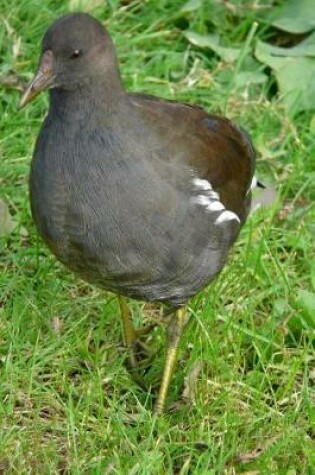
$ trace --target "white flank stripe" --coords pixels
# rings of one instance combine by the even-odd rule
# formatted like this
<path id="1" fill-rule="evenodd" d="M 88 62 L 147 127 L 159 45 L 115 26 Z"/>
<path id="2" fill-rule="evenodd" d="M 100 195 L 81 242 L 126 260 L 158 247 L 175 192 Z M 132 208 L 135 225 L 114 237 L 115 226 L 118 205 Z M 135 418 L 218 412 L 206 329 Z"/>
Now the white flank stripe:
<path id="1" fill-rule="evenodd" d="M 198 195 L 191 198 L 191 201 L 196 204 L 206 207 L 208 207 L 209 203 L 209 197 L 207 196 L 202 195 Z"/>
<path id="2" fill-rule="evenodd" d="M 223 204 L 221 202 L 217 201 L 213 201 L 208 204 L 207 209 L 209 209 L 211 211 L 220 211 L 225 210 L 225 208 Z"/>
<path id="3" fill-rule="evenodd" d="M 214 200 L 217 200 L 218 202 L 219 198 L 220 198 L 218 193 L 214 191 L 212 191 L 208 192 L 209 199 L 210 198 Z"/>
<path id="4" fill-rule="evenodd" d="M 215 222 L 215 225 L 219 225 L 231 220 L 237 220 L 240 224 L 240 220 L 239 218 L 235 213 L 228 210 L 226 210 L 220 214 L 217 218 Z"/>
<path id="5" fill-rule="evenodd" d="M 257 180 L 256 176 L 253 176 L 249 189 L 247 190 L 247 194 L 251 191 L 257 187 Z"/>
<path id="6" fill-rule="evenodd" d="M 203 206 L 206 212 L 213 212 L 215 213 L 220 212 L 220 213 L 215 220 L 214 225 L 221 225 L 229 221 L 234 220 L 240 223 L 239 217 L 233 212 L 226 209 L 222 202 L 220 202 L 220 197 L 218 193 L 214 191 L 210 183 L 206 179 L 193 178 L 192 181 L 194 191 L 201 192 L 195 196 L 191 196 L 191 202 L 197 205 Z M 252 181 L 251 188 L 257 185 L 257 181 L 255 176 Z"/>
<path id="7" fill-rule="evenodd" d="M 212 186 L 211 185 L 208 181 L 204 179 L 194 178 L 192 181 L 192 182 L 196 189 L 199 189 L 204 191 L 208 190 L 212 190 Z"/>

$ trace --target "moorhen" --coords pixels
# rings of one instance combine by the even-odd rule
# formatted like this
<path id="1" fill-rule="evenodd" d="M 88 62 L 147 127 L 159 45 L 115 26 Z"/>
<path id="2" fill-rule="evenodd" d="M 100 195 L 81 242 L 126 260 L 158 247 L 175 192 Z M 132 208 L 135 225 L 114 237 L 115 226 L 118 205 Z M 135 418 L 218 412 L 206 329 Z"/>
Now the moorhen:
<path id="1" fill-rule="evenodd" d="M 163 376 L 155 408 L 157 413 L 163 412 L 182 334 L 188 319 L 185 309 L 187 301 L 217 276 L 226 261 L 228 253 L 248 215 L 251 201 L 251 186 L 255 162 L 255 151 L 248 134 L 228 119 L 209 114 L 199 106 L 171 101 L 148 95 L 126 92 L 122 86 L 114 48 L 110 35 L 98 20 L 85 13 L 66 14 L 53 23 L 45 33 L 37 72 L 21 97 L 20 106 L 27 104 L 42 90 L 49 89 L 50 95 L 49 110 L 39 133 L 31 165 L 30 188 L 32 215 L 41 236 L 58 259 L 88 282 L 96 284 L 119 295 L 125 344 L 130 351 L 130 365 L 138 365 L 134 351 L 138 333 L 134 327 L 125 297 L 164 303 L 174 312 L 167 329 L 167 352 Z"/>

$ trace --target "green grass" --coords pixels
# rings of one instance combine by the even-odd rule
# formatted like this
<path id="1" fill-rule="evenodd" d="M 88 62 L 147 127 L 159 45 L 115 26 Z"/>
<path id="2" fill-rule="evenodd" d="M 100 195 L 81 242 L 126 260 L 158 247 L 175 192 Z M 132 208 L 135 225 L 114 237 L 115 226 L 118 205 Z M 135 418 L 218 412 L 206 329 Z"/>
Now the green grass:
<path id="1" fill-rule="evenodd" d="M 252 7 L 237 21 L 216 9 L 211 13 L 207 1 L 198 11 L 182 16 L 178 11 L 185 1 L 122 1 L 98 2 L 91 11 L 108 26 L 117 46 L 124 82 L 128 88 L 202 104 L 210 111 L 222 114 L 226 103 L 228 115 L 249 129 L 259 152 L 257 175 L 278 189 L 278 201 L 272 208 L 253 214 L 244 228 L 221 276 L 191 302 L 192 319 L 183 341 L 181 357 L 169 396 L 170 411 L 162 418 L 153 417 L 151 410 L 164 359 L 164 333 L 161 327 L 152 332 L 149 343 L 157 353 L 144 379 L 152 391 L 147 392 L 138 387 L 126 370 L 116 298 L 84 283 L 65 270 L 50 254 L 37 236 L 30 214 L 28 198 L 28 175 L 34 141 L 47 106 L 47 98 L 44 94 L 21 112 L 17 112 L 18 92 L 5 88 L 1 89 L 0 112 L 0 198 L 8 203 L 17 225 L 13 232 L 0 238 L 0 473 L 9 474 L 241 474 L 315 474 L 315 377 L 314 330 L 310 324 L 310 310 L 305 301 L 305 291 L 314 292 L 314 219 L 312 179 L 314 169 L 315 137 L 310 128 L 311 114 L 301 114 L 293 120 L 288 118 L 281 102 L 266 86 L 255 86 L 246 91 L 237 89 L 221 79 L 233 70 L 208 51 L 194 48 L 185 41 L 182 31 L 185 27 L 203 34 L 213 27 L 223 34 L 227 44 L 242 45 L 258 12 Z M 68 10 L 68 2 L 1 0 L 0 73 L 7 74 L 11 70 L 28 80 L 36 68 L 41 36 L 48 25 L 57 17 Z M 139 324 L 153 316 L 153 307 L 132 301 L 135 319 Z M 268 37 L 267 25 L 261 22 L 256 35 L 264 40 Z"/>

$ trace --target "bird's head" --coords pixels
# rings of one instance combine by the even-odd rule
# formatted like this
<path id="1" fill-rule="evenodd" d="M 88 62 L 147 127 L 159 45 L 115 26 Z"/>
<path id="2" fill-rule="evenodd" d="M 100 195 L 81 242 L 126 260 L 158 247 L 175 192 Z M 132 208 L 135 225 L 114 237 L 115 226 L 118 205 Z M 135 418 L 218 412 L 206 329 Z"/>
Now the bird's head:
<path id="1" fill-rule="evenodd" d="M 117 70 L 114 48 L 110 36 L 100 22 L 89 15 L 84 13 L 75 13 L 66 15 L 60 18 L 49 27 L 44 36 L 42 44 L 42 49 L 37 72 L 23 93 L 19 103 L 20 108 L 32 101 L 42 90 L 58 88 L 68 91 L 74 90 L 79 86 L 93 82 L 93 78 L 104 74 L 108 71 Z"/>

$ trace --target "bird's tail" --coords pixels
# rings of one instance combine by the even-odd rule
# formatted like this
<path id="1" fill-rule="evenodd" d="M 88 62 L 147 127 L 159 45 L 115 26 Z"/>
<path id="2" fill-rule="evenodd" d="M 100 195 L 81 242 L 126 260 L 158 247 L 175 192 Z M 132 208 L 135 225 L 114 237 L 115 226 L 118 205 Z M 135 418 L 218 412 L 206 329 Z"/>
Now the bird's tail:
<path id="1" fill-rule="evenodd" d="M 259 180 L 254 176 L 252 181 L 251 188 L 252 193 L 251 214 L 262 207 L 269 207 L 273 205 L 277 198 L 277 193 L 275 189 L 266 185 Z"/>

